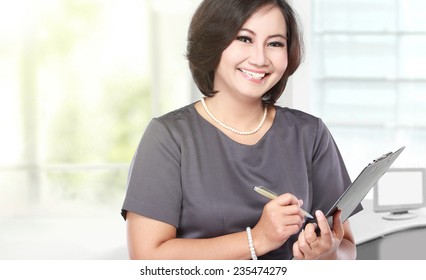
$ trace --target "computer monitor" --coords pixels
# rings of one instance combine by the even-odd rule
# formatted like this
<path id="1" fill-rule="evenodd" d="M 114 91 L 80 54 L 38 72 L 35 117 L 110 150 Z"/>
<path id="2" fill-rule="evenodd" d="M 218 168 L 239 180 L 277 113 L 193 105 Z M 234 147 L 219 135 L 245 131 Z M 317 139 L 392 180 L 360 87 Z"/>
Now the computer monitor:
<path id="1" fill-rule="evenodd" d="M 374 186 L 373 199 L 373 210 L 376 212 L 391 212 L 387 215 L 383 216 L 384 219 L 394 220 L 407 219 L 416 217 L 417 215 L 409 210 L 411 210 L 426 207 L 426 173 L 424 168 L 390 168 Z"/>

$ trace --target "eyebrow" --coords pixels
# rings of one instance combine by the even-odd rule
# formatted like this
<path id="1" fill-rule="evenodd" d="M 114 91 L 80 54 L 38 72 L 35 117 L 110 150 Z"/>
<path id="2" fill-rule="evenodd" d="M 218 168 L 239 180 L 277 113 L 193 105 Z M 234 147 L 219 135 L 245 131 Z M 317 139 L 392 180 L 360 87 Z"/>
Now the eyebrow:
<path id="1" fill-rule="evenodd" d="M 268 39 L 276 37 L 278 37 L 282 38 L 286 40 L 288 39 L 285 35 L 279 34 L 276 34 L 268 36 Z M 257 34 L 253 31 L 247 28 L 243 28 L 239 31 L 242 32 L 240 31 L 245 31 L 250 33 L 254 35 L 255 35 Z"/>

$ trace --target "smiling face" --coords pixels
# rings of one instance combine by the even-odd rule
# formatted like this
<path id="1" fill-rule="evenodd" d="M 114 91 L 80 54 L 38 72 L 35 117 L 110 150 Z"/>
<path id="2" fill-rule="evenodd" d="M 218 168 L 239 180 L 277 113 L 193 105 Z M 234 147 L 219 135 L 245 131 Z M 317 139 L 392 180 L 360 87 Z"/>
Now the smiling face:
<path id="1" fill-rule="evenodd" d="M 287 49 L 286 26 L 284 17 L 280 9 L 276 7 L 267 6 L 259 10 L 255 13 L 245 22 L 232 43 L 223 51 L 220 62 L 215 72 L 214 87 L 220 93 L 224 93 L 249 97 L 258 99 L 281 79 L 287 67 L 288 62 L 287 53 Z"/>

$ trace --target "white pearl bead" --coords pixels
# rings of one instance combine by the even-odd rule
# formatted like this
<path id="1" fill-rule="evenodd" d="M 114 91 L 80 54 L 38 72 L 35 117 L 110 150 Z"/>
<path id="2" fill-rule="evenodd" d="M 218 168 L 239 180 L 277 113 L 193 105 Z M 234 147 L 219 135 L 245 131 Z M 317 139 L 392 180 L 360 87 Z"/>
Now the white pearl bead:
<path id="1" fill-rule="evenodd" d="M 236 129 L 225 124 L 216 118 L 209 110 L 205 102 L 205 99 L 203 98 L 202 97 L 201 102 L 207 114 L 218 124 L 222 127 L 236 134 L 243 135 L 249 135 L 254 134 L 260 130 L 260 129 L 263 125 L 266 119 L 267 113 L 267 106 L 264 107 L 264 113 L 262 118 L 259 124 L 254 130 L 248 131 L 240 131 Z"/>

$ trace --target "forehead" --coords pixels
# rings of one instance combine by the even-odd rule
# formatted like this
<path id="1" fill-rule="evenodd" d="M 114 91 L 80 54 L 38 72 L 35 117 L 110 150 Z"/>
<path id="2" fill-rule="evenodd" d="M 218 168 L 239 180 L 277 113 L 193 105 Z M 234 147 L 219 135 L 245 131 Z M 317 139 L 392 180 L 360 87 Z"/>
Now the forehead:
<path id="1" fill-rule="evenodd" d="M 273 6 L 266 6 L 260 8 L 251 15 L 243 24 L 242 28 L 247 28 L 251 30 L 260 32 L 261 31 L 265 32 L 282 33 L 286 34 L 286 22 L 284 16 L 282 12 L 279 7 Z"/>

